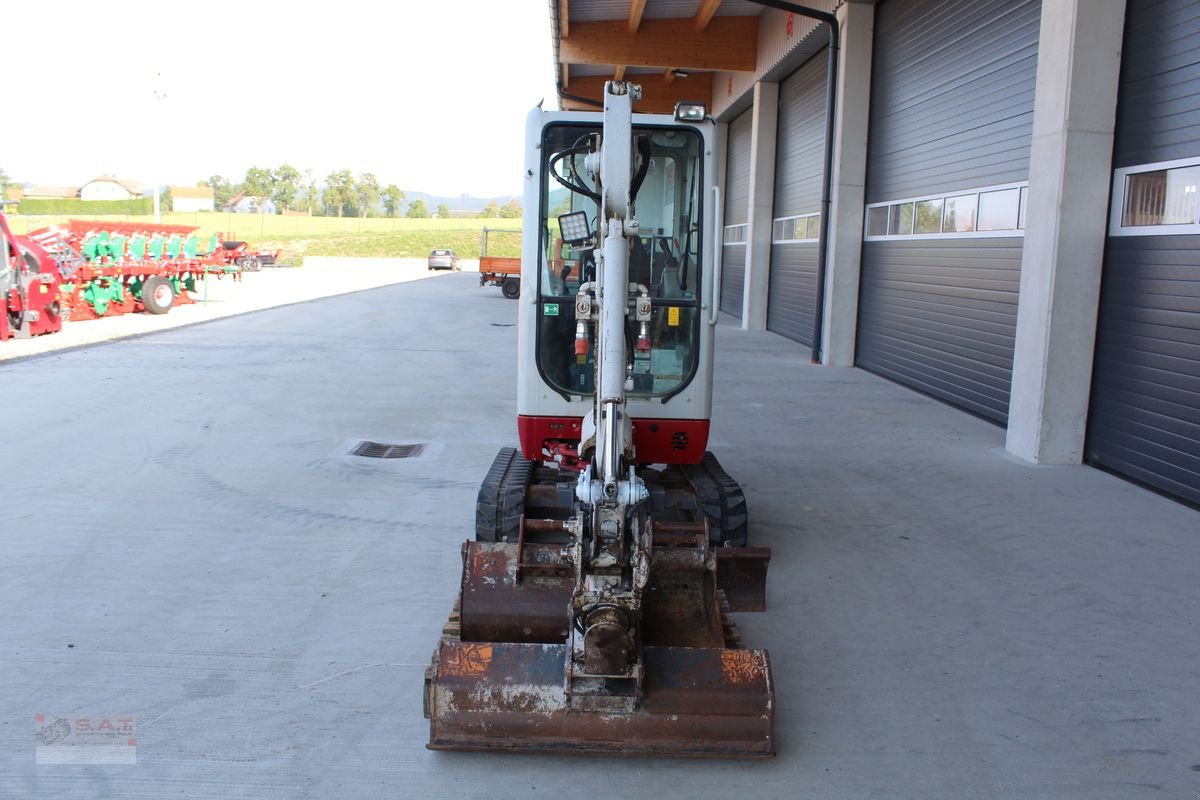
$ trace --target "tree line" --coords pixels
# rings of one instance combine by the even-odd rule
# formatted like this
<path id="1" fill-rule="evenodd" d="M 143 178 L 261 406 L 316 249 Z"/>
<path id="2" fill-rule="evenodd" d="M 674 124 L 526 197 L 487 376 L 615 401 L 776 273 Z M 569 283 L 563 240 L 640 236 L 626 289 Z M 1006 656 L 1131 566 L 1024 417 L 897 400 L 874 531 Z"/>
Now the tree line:
<path id="1" fill-rule="evenodd" d="M 279 215 L 287 211 L 301 211 L 313 216 L 368 217 L 449 218 L 451 214 L 447 204 L 441 203 L 431 212 L 424 200 L 415 199 L 406 205 L 407 194 L 393 183 L 382 187 L 374 173 L 366 172 L 356 176 L 348 169 L 333 170 L 320 183 L 311 169 L 302 172 L 288 163 L 273 169 L 251 166 L 241 181 L 233 181 L 216 174 L 200 181 L 197 185 L 213 188 L 215 207 L 220 208 L 240 193 L 252 199 L 261 210 L 269 200 Z M 523 211 L 515 197 L 503 206 L 492 200 L 477 216 L 484 218 L 519 218 Z"/>

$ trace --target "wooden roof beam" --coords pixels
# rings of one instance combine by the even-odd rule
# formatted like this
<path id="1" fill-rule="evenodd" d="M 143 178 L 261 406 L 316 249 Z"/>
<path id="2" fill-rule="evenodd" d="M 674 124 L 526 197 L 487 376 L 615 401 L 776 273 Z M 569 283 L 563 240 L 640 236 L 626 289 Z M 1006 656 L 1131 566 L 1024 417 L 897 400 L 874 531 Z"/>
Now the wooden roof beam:
<path id="1" fill-rule="evenodd" d="M 656 79 L 640 81 L 643 93 L 642 100 L 635 102 L 633 110 L 638 113 L 673 113 L 676 102 L 706 100 L 712 96 L 712 73 L 692 74 L 687 80 L 677 80 L 670 85 Z M 571 94 L 578 97 L 601 99 L 603 95 L 604 83 L 608 79 L 603 76 L 576 76 L 572 83 Z M 560 107 L 564 110 L 596 110 L 595 106 L 560 97 Z M 639 78 L 651 78 L 655 76 L 631 76 L 637 83 Z"/>
<path id="2" fill-rule="evenodd" d="M 628 17 L 628 32 L 634 34 L 638 32 L 641 24 L 642 18 L 645 8 L 646 0 L 631 0 L 630 9 Z"/>
<path id="3" fill-rule="evenodd" d="M 558 0 L 559 38 L 564 39 L 568 38 L 569 34 L 569 23 L 568 0 Z"/>
<path id="4" fill-rule="evenodd" d="M 671 66 L 683 69 L 701 70 L 754 71 L 756 64 L 758 17 L 721 17 L 713 19 L 703 32 L 695 30 L 692 19 L 643 19 L 637 34 L 630 35 L 625 21 L 578 22 L 572 26 L 570 39 L 561 38 L 559 56 L 561 63 L 612 65 L 665 68 Z"/>
<path id="5" fill-rule="evenodd" d="M 702 31 L 706 29 L 712 19 L 722 0 L 703 0 L 693 19 L 694 27 L 695 31 Z M 566 0 L 560 0 L 565 4 Z"/>

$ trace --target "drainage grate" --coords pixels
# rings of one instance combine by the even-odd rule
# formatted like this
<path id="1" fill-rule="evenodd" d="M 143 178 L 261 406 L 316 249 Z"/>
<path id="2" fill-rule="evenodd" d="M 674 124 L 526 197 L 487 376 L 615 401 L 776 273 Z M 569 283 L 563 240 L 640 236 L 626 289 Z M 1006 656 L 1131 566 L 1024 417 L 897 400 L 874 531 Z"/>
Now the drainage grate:
<path id="1" fill-rule="evenodd" d="M 351 451 L 350 455 L 372 458 L 390 459 L 409 458 L 419 456 L 424 448 L 424 444 L 392 444 L 367 441 L 362 441 Z"/>

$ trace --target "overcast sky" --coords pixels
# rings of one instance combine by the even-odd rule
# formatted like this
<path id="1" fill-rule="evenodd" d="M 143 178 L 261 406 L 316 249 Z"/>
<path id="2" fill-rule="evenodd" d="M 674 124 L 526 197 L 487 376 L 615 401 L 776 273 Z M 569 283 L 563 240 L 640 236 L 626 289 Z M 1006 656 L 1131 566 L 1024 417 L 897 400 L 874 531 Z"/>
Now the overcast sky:
<path id="1" fill-rule="evenodd" d="M 524 115 L 544 97 L 552 109 L 554 89 L 548 6 L 546 0 L 394 0 L 388 3 L 347 0 L 325 3 L 206 0 L 200 3 L 71 0 L 57 3 L 4 3 L 0 61 L 5 67 L 5 102 L 0 110 L 0 167 L 17 182 L 79 185 L 104 172 L 145 183 L 192 185 L 213 173 L 240 180 L 249 166 L 275 167 L 285 162 L 322 178 L 336 168 L 374 172 L 382 184 L 442 195 L 490 196 L 521 193 Z M 156 72 L 166 99 L 154 100 Z"/>

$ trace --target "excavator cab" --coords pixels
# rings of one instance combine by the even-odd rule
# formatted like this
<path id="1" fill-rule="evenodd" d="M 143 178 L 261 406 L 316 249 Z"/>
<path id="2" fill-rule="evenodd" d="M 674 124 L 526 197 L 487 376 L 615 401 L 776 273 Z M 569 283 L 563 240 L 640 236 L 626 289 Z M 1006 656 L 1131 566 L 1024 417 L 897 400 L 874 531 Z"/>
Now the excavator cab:
<path id="1" fill-rule="evenodd" d="M 638 349 L 638 330 L 630 320 L 626 337 L 632 371 L 631 398 L 660 398 L 672 395 L 694 378 L 699 363 L 701 251 L 703 244 L 697 215 L 705 211 L 702 201 L 704 140 L 701 131 L 687 125 L 633 125 L 633 136 L 648 153 L 644 176 L 636 194 L 640 234 L 630 238 L 629 281 L 647 288 L 651 306 L 647 341 Z M 584 163 L 588 146 L 602 135 L 599 126 L 563 121 L 545 126 L 541 142 L 543 179 L 540 192 L 538 230 L 541 235 L 537 293 L 538 336 L 535 347 L 536 364 L 547 386 L 561 393 L 590 398 L 595 361 L 576 351 L 583 349 L 576 335 L 575 299 L 581 285 L 595 279 L 594 250 L 584 241 L 564 242 L 558 218 L 575 215 L 589 232 L 596 230 L 598 186 L 586 177 Z M 590 330 L 588 353 L 595 353 L 595 331 Z M 574 258 L 561 258 L 561 247 L 570 248 Z"/>
<path id="2" fill-rule="evenodd" d="M 752 758 L 773 756 L 774 690 L 768 652 L 744 647 L 730 612 L 764 610 L 769 549 L 748 546 L 744 493 L 707 450 L 720 248 L 715 183 L 716 124 L 702 113 L 689 120 L 631 113 L 641 88 L 624 82 L 608 82 L 603 112 L 531 112 L 527 124 L 525 213 L 518 333 L 518 447 L 501 449 L 477 494 L 475 541 L 464 543 L 460 592 L 427 671 L 424 697 L 431 749 Z"/>

